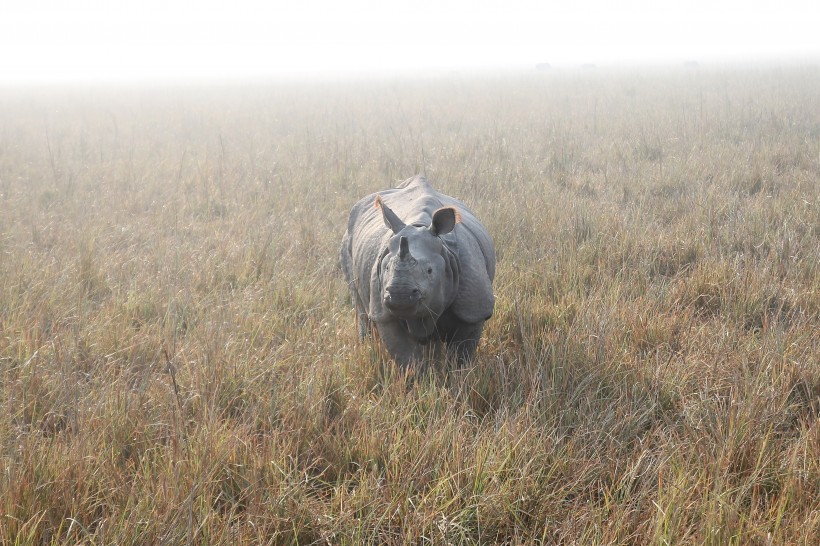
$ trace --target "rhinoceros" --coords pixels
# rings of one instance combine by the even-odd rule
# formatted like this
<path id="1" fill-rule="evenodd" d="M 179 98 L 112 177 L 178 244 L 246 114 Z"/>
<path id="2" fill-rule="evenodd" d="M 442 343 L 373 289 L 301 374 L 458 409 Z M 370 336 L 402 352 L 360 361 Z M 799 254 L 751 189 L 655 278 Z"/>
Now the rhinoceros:
<path id="1" fill-rule="evenodd" d="M 432 342 L 444 342 L 461 363 L 473 357 L 486 320 L 491 317 L 494 307 L 493 282 L 496 262 L 494 246 L 489 233 L 474 215 L 461 201 L 436 191 L 424 176 L 416 176 L 405 181 L 395 188 L 369 195 L 353 205 L 340 251 L 340 260 L 356 312 L 360 339 L 365 339 L 374 323 L 380 338 L 395 361 L 402 366 L 421 362 L 424 357 L 424 347 Z"/>

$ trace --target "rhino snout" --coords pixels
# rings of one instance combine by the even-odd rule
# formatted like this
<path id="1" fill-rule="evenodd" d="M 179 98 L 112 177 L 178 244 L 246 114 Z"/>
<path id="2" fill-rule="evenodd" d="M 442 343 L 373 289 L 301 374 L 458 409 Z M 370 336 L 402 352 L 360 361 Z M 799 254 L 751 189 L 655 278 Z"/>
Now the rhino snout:
<path id="1" fill-rule="evenodd" d="M 422 298 L 422 294 L 418 288 L 404 289 L 389 288 L 385 290 L 383 301 L 386 307 L 392 311 L 403 311 L 414 310 L 418 305 Z"/>

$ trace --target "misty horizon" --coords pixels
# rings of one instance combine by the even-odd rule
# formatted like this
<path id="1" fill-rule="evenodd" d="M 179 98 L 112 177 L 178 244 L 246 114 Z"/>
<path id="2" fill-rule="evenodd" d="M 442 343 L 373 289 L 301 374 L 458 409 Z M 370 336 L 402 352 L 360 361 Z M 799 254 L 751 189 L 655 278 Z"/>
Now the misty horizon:
<path id="1" fill-rule="evenodd" d="M 84 0 L 69 6 L 59 2 L 14 3 L 4 8 L 0 28 L 0 83 L 181 81 L 285 78 L 528 69 L 544 63 L 554 68 L 679 65 L 686 62 L 702 64 L 797 62 L 820 61 L 820 39 L 814 29 L 818 8 L 806 1 L 787 1 L 776 6 L 751 7 L 733 0 L 716 6 L 703 1 L 687 6 L 627 2 L 615 8 L 599 0 L 554 6 L 528 1 L 496 5 L 489 3 L 477 5 L 461 0 L 442 3 L 424 0 L 407 6 L 387 6 L 368 0 L 334 3 L 321 0 L 308 5 L 271 5 L 255 1 L 240 1 L 227 8 L 212 0 L 198 3 L 148 1 L 137 6 L 109 4 L 98 0 Z"/>

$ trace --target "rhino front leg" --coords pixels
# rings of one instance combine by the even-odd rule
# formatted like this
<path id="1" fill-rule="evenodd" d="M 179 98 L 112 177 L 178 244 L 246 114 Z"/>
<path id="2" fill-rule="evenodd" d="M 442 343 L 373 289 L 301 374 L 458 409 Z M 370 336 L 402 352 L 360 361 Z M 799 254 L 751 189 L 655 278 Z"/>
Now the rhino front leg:
<path id="1" fill-rule="evenodd" d="M 413 339 L 401 323 L 397 322 L 377 322 L 376 325 L 380 336 L 384 344 L 395 361 L 402 367 L 421 362 L 423 357 L 423 346 Z"/>
<path id="2" fill-rule="evenodd" d="M 450 354 L 454 354 L 459 365 L 467 363 L 473 358 L 479 342 L 483 328 L 483 322 L 476 324 L 466 324 L 457 330 L 447 342 L 448 350 Z"/>
<path id="3" fill-rule="evenodd" d="M 464 364 L 472 359 L 478 346 L 483 329 L 484 321 L 476 323 L 468 323 L 461 320 L 449 309 L 439 320 L 437 325 L 440 337 L 447 345 L 448 354 L 455 357 L 459 364 Z"/>
<path id="4" fill-rule="evenodd" d="M 364 341 L 366 337 L 370 335 L 372 326 L 372 323 L 367 313 L 357 298 L 354 306 L 356 317 L 358 332 L 360 341 Z"/>

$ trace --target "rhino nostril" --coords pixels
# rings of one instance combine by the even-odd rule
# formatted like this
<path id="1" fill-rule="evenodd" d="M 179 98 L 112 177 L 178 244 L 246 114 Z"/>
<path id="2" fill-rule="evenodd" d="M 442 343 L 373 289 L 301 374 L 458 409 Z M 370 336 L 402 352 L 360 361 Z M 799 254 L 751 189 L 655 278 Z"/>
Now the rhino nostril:
<path id="1" fill-rule="evenodd" d="M 391 308 L 396 308 L 415 307 L 422 298 L 420 290 L 415 288 L 405 287 L 407 288 L 395 290 L 385 289 L 383 296 L 383 301 L 385 305 Z"/>

